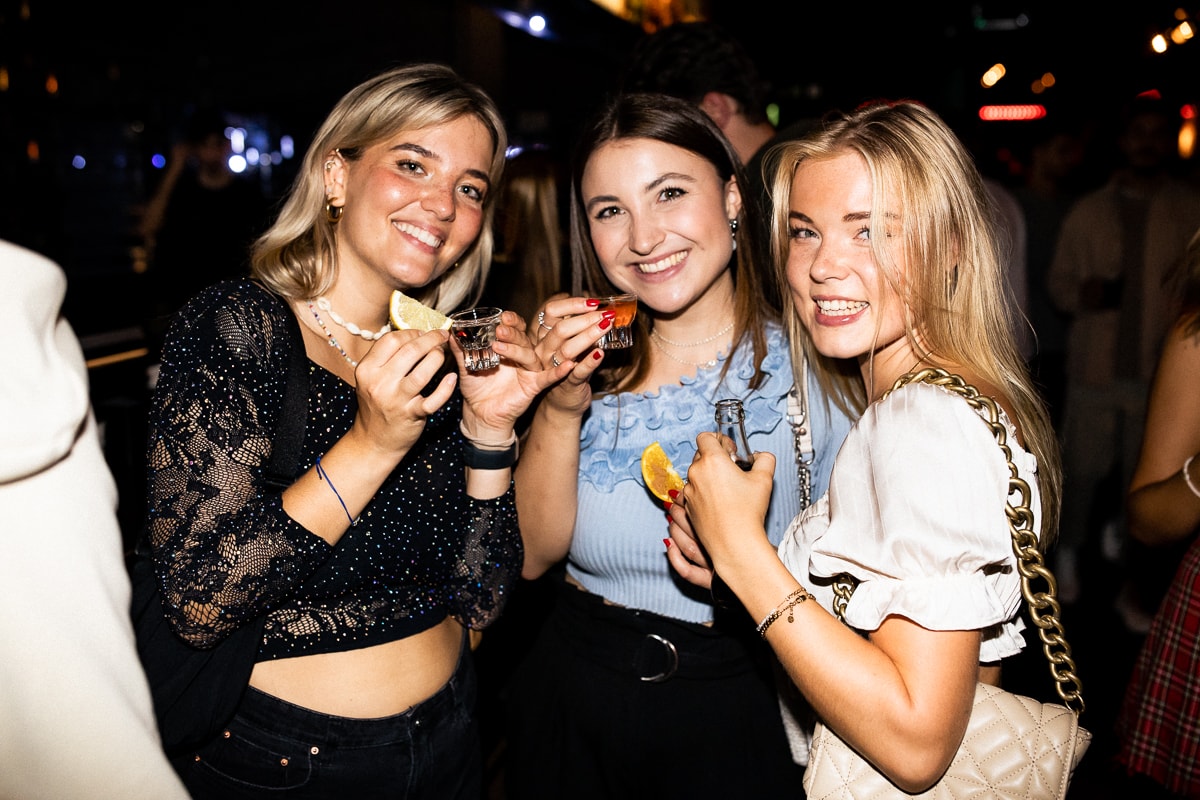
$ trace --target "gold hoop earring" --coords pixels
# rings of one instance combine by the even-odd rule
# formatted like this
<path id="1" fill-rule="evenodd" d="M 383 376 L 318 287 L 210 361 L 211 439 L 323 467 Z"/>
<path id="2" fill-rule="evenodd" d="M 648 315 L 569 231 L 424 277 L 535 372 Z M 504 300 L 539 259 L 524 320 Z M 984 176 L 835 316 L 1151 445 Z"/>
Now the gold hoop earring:
<path id="1" fill-rule="evenodd" d="M 331 201 L 327 201 L 325 205 L 325 212 L 327 220 L 331 223 L 334 224 L 338 223 L 342 215 L 344 208 L 343 206 L 334 206 Z"/>

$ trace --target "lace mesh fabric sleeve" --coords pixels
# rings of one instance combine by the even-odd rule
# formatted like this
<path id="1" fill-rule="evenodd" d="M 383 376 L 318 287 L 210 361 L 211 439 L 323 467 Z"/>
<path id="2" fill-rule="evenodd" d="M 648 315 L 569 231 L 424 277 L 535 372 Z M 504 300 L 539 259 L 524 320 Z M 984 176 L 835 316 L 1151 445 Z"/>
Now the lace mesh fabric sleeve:
<path id="1" fill-rule="evenodd" d="M 523 560 L 523 549 L 517 522 L 514 491 L 511 486 L 506 494 L 493 500 L 469 500 L 471 508 L 462 553 L 455 566 L 456 587 L 450 598 L 454 618 L 469 629 L 487 628 L 500 615 L 507 597 L 518 580 Z"/>
<path id="2" fill-rule="evenodd" d="M 240 624 L 264 611 L 272 598 L 285 593 L 329 556 L 330 546 L 286 516 L 278 496 L 257 485 L 269 458 L 286 375 L 288 338 L 281 315 L 267 293 L 243 285 L 242 289 L 203 292 L 183 310 L 165 342 L 159 381 L 151 411 L 148 450 L 148 525 L 157 568 L 175 631 L 199 647 L 212 646 Z"/>

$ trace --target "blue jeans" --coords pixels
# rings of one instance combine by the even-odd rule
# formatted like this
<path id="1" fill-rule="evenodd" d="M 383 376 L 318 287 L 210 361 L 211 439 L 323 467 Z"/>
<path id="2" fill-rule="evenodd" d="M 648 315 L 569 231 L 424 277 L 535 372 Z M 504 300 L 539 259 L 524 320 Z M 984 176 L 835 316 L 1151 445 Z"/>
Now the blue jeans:
<path id="1" fill-rule="evenodd" d="M 465 646 L 454 676 L 434 696 L 401 714 L 377 719 L 356 719 L 322 714 L 286 702 L 249 687 L 236 715 L 221 735 L 175 765 L 194 800 L 235 800 L 239 798 L 346 799 L 443 800 L 478 800 L 482 795 L 482 763 L 477 722 L 474 717 L 477 687 L 471 653 Z"/>

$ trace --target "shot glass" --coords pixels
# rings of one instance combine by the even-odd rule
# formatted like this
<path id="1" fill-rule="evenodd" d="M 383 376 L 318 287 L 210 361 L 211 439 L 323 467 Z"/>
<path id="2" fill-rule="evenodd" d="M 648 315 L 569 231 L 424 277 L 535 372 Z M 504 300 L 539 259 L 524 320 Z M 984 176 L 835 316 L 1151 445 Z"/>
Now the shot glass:
<path id="1" fill-rule="evenodd" d="M 465 365 L 468 371 L 475 372 L 493 368 L 499 364 L 499 356 L 493 349 L 497 326 L 500 321 L 502 309 L 497 307 L 477 307 L 450 315 L 451 331 L 465 355 Z"/>
<path id="2" fill-rule="evenodd" d="M 632 324 L 637 312 L 637 295 L 632 293 L 597 298 L 599 310 L 612 309 L 616 314 L 611 326 L 597 342 L 597 348 L 608 350 L 630 348 L 633 343 L 633 328 Z"/>

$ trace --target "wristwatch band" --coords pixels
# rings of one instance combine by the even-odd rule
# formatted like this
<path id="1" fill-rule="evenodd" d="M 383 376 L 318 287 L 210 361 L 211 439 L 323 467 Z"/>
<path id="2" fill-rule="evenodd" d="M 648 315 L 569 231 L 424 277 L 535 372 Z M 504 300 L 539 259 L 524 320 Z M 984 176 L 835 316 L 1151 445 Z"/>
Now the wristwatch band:
<path id="1" fill-rule="evenodd" d="M 466 466 L 475 469 L 501 469 L 510 467 L 517 461 L 518 451 L 518 445 L 515 441 L 511 446 L 504 449 L 485 449 L 477 446 L 469 440 L 463 439 L 463 455 Z"/>

